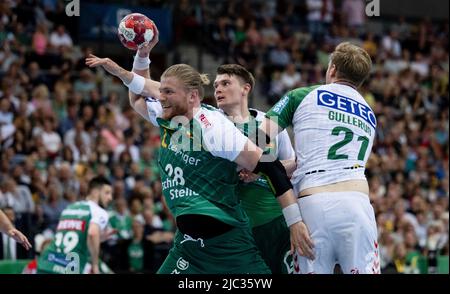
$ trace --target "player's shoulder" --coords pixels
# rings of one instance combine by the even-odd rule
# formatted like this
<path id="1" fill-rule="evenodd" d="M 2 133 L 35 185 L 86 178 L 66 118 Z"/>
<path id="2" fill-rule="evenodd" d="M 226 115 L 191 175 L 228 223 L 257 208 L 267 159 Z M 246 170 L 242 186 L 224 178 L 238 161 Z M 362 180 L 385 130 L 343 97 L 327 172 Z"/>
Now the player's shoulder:
<path id="1" fill-rule="evenodd" d="M 288 96 L 292 98 L 298 98 L 302 99 L 309 95 L 310 94 L 312 94 L 318 90 L 327 85 L 311 85 L 313 86 L 303 87 L 297 88 L 292 90 L 288 92 L 286 96 Z"/>
<path id="2" fill-rule="evenodd" d="M 86 205 L 86 201 L 82 200 L 84 201 L 77 201 L 73 203 L 68 204 L 61 213 L 61 216 L 72 216 L 74 215 L 83 217 L 89 215 L 89 209 Z"/>
<path id="3" fill-rule="evenodd" d="M 354 88 L 343 84 L 332 83 L 330 84 L 324 85 L 318 88 L 318 95 L 322 97 L 323 96 L 329 99 L 343 99 L 352 100 L 364 104 L 367 106 L 369 106 L 361 94 Z"/>
<path id="4" fill-rule="evenodd" d="M 90 208 L 91 212 L 91 222 L 97 223 L 100 227 L 102 229 L 104 229 L 108 223 L 109 219 L 109 215 L 107 211 L 101 207 L 96 203 L 92 201 L 88 201 L 88 204 Z"/>
<path id="5" fill-rule="evenodd" d="M 229 121 L 225 115 L 222 111 L 212 106 L 204 104 L 202 104 L 200 110 L 195 114 L 194 118 L 199 124 L 203 130 L 205 130 L 214 129 L 219 127 L 225 123 L 229 123 Z"/>
<path id="6" fill-rule="evenodd" d="M 101 207 L 96 203 L 92 201 L 87 201 L 88 206 L 89 205 L 91 212 L 92 215 L 96 215 L 109 217 L 109 215 L 107 211 Z"/>

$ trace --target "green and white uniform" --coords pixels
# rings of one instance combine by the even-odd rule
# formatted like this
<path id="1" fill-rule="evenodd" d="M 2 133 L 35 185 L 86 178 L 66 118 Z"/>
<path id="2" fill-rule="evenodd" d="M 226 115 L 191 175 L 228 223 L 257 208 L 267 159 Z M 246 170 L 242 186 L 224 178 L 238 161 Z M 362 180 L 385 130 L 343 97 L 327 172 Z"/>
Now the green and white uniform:
<path id="1" fill-rule="evenodd" d="M 91 266 L 89 263 L 90 259 L 90 255 L 87 243 L 88 232 L 91 222 L 99 225 L 100 229 L 104 230 L 108 223 L 108 213 L 96 203 L 92 201 L 80 201 L 72 204 L 65 208 L 61 214 L 54 238 L 51 243 L 40 256 L 38 262 L 38 273 L 52 273 L 57 274 L 76 273 L 89 273 Z"/>
<path id="2" fill-rule="evenodd" d="M 281 208 L 265 177 L 260 177 L 256 181 L 249 183 L 240 182 L 238 186 L 238 195 L 241 200 L 241 204 L 249 217 L 254 237 L 258 248 L 261 252 L 262 257 L 269 266 L 273 273 L 293 273 L 292 255 L 289 254 L 290 248 L 290 231 L 285 222 Z M 273 149 L 274 155 L 281 160 L 294 159 L 295 156 L 288 133 L 285 129 L 284 131 L 280 133 L 269 147 Z M 249 109 L 250 113 L 250 118 L 247 123 L 239 124 L 235 124 L 238 129 L 250 139 L 259 126 L 265 114 L 255 109 Z"/>
<path id="3" fill-rule="evenodd" d="M 295 153 L 297 158 L 298 168 L 294 173 L 292 179 L 293 184 L 297 191 L 343 181 L 365 179 L 364 168 L 372 147 L 375 135 L 376 121 L 374 113 L 361 95 L 351 87 L 338 84 L 329 84 L 329 85 L 300 88 L 289 92 L 267 112 L 266 116 L 277 121 L 278 125 L 283 129 L 290 125 L 293 126 L 295 142 Z"/>
<path id="4" fill-rule="evenodd" d="M 243 149 L 247 139 L 223 114 L 213 107 L 202 105 L 191 121 L 176 120 L 166 121 L 158 117 L 161 113 L 159 101 L 147 98 L 147 105 L 150 121 L 160 127 L 161 137 L 161 147 L 159 153 L 159 161 L 163 193 L 168 206 L 174 217 L 193 214 L 209 216 L 234 227 L 226 233 L 206 240 L 192 238 L 177 231 L 173 247 L 158 273 L 266 273 L 270 272 L 259 254 L 249 228 L 248 218 L 240 204 L 236 192 L 236 187 L 238 183 L 237 166 L 233 161 Z"/>
<path id="5" fill-rule="evenodd" d="M 289 125 L 293 125 L 295 140 L 295 150 L 297 161 L 297 169 L 291 178 L 295 189 L 298 193 L 304 189 L 352 180 L 366 180 L 364 172 L 374 140 L 376 129 L 376 121 L 375 114 L 361 95 L 351 86 L 334 83 L 325 85 L 295 89 L 287 93 L 266 115 L 284 129 Z M 295 271 L 303 273 L 332 273 L 335 264 L 339 263 L 344 273 L 378 273 L 380 269 L 377 239 L 377 230 L 374 213 L 368 195 L 355 191 L 321 193 L 298 199 L 304 222 L 308 227 L 315 246 L 315 261 L 299 256 L 299 266 Z"/>

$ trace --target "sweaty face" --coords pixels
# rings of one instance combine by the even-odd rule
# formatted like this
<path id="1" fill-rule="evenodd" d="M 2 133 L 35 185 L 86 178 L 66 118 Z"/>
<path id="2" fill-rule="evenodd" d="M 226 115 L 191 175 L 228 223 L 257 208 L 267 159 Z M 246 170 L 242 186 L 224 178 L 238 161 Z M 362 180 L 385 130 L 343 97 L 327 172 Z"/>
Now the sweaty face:
<path id="1" fill-rule="evenodd" d="M 231 106 L 240 104 L 242 100 L 245 91 L 244 86 L 236 76 L 232 76 L 227 74 L 220 74 L 222 75 L 217 75 L 214 84 L 214 90 L 215 88 L 214 94 L 218 107 L 226 111 L 226 108 Z"/>
<path id="2" fill-rule="evenodd" d="M 162 119 L 168 120 L 176 116 L 186 115 L 188 111 L 188 106 L 189 92 L 177 78 L 173 77 L 164 77 L 161 79 L 160 92 L 160 101 L 163 108 L 163 114 Z"/>
<path id="3" fill-rule="evenodd" d="M 99 204 L 101 207 L 106 208 L 112 200 L 112 187 L 109 185 L 103 185 L 103 186 L 100 191 Z"/>

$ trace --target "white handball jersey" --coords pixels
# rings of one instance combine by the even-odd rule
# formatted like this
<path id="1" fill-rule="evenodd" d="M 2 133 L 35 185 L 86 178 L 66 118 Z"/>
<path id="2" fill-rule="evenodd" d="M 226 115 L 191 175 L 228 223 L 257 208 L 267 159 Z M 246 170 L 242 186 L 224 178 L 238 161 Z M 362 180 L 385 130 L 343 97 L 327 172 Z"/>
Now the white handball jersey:
<path id="1" fill-rule="evenodd" d="M 376 119 L 374 113 L 361 95 L 353 87 L 334 83 L 321 86 L 299 88 L 289 92 L 278 102 L 273 106 L 266 116 L 277 123 L 283 129 L 290 125 L 293 125 L 295 140 L 295 151 L 297 158 L 297 170 L 293 173 L 292 182 L 297 192 L 305 189 L 350 180 L 366 179 L 364 172 L 366 163 L 371 152 L 376 130 Z"/>
<path id="2" fill-rule="evenodd" d="M 209 151 L 214 156 L 226 159 L 233 162 L 244 148 L 248 140 L 246 136 L 242 134 L 226 116 L 218 109 L 209 105 L 201 104 L 201 106 L 195 114 L 193 118 L 201 128 L 201 138 L 198 138 L 208 152 Z M 150 97 L 146 97 L 146 103 L 148 115 L 148 120 L 155 126 L 159 126 L 158 118 L 159 120 L 161 118 L 163 110 L 159 100 Z M 169 122 L 175 126 L 181 123 L 188 123 L 187 118 L 180 117 L 176 117 Z M 194 131 L 193 135 L 195 140 L 197 134 Z"/>

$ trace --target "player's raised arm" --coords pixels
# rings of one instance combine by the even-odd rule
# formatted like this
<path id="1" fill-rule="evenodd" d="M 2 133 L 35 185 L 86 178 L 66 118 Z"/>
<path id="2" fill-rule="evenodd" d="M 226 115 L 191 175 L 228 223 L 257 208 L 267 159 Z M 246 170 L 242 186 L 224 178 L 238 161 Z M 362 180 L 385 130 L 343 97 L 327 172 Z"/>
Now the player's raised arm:
<path id="1" fill-rule="evenodd" d="M 100 58 L 91 54 L 86 60 L 86 64 L 90 67 L 96 67 L 101 66 L 109 73 L 121 79 L 126 86 L 128 87 L 130 92 L 140 95 L 141 96 L 130 96 L 130 104 L 136 112 L 138 112 L 144 119 L 150 120 L 147 108 L 144 99 L 137 99 L 143 96 L 156 98 L 154 99 L 159 99 L 160 95 L 159 91 L 160 83 L 143 77 L 133 72 L 128 71 L 119 66 L 119 65 L 109 58 Z"/>
<path id="2" fill-rule="evenodd" d="M 149 57 L 152 49 L 155 47 L 159 40 L 159 33 L 157 28 L 155 25 L 155 34 L 151 42 L 147 44 L 141 46 L 137 51 L 136 55 L 134 59 L 132 71 L 133 72 L 147 79 L 151 79 L 150 74 L 150 66 L 151 62 Z M 131 94 L 135 94 L 133 93 L 130 91 Z"/>
<path id="3" fill-rule="evenodd" d="M 96 67 L 100 66 L 104 68 L 107 72 L 121 79 L 124 84 L 134 93 L 139 95 L 151 97 L 158 99 L 160 95 L 159 92 L 160 83 L 156 81 L 142 77 L 133 72 L 128 71 L 119 66 L 118 64 L 109 58 L 100 58 L 92 54 L 91 53 L 87 59 L 86 57 L 86 64 L 90 67 Z"/>
<path id="4" fill-rule="evenodd" d="M 134 58 L 132 72 L 146 79 L 146 81 L 153 90 L 154 92 L 159 94 L 160 83 L 155 81 L 151 80 L 150 73 L 150 64 L 151 62 L 149 56 L 152 49 L 158 42 L 159 38 L 159 33 L 155 25 L 156 34 L 150 43 L 142 46 L 138 49 L 135 57 Z M 128 85 L 129 91 L 128 90 L 130 105 L 139 113 L 146 119 L 150 121 L 153 125 L 157 125 L 156 119 L 162 111 L 162 107 L 159 102 L 154 101 L 150 101 L 142 95 L 138 95 L 131 90 Z M 157 98 L 157 96 L 152 96 L 152 98 Z"/>

